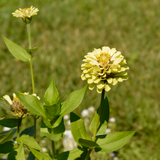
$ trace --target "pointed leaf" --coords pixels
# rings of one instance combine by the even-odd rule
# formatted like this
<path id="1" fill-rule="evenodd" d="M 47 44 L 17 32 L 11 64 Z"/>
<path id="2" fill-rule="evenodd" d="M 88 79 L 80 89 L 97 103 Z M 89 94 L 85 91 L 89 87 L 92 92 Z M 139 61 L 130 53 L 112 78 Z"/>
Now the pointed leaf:
<path id="1" fill-rule="evenodd" d="M 104 100 L 102 112 L 101 113 L 99 126 L 97 132 L 97 134 L 104 134 L 107 128 L 107 126 L 109 119 L 109 104 L 107 96 Z M 97 111 L 97 112 L 94 117 L 89 127 L 92 132 L 94 132 L 96 125 L 97 120 L 99 117 L 99 113 L 98 115 L 99 107 Z"/>
<path id="2" fill-rule="evenodd" d="M 17 96 L 24 107 L 28 109 L 28 110 L 34 114 L 38 115 L 39 116 L 46 117 L 45 112 L 43 108 L 43 105 L 41 101 L 39 100 L 38 99 L 38 98 L 32 95 L 24 95 L 17 92 L 15 92 L 16 96 Z"/>
<path id="3" fill-rule="evenodd" d="M 18 141 L 16 142 L 23 143 L 29 147 L 33 148 L 37 150 L 42 150 L 40 146 L 38 144 L 34 138 L 27 135 L 22 135 L 21 137 L 16 139 Z"/>
<path id="4" fill-rule="evenodd" d="M 98 147 L 95 148 L 96 152 L 104 152 L 108 153 L 119 149 L 125 145 L 130 139 L 133 135 L 134 135 L 135 131 L 127 131 L 125 132 L 118 132 L 112 133 L 105 135 L 100 135 L 96 137 L 97 139 L 96 143 L 100 146 Z"/>
<path id="5" fill-rule="evenodd" d="M 63 103 L 61 109 L 61 114 L 57 120 L 54 124 L 53 128 L 54 127 L 58 126 L 62 119 L 64 115 L 68 114 L 72 111 L 78 107 L 82 100 L 85 94 L 87 87 L 87 86 L 84 87 L 78 90 L 72 92 L 68 97 Z"/>
<path id="6" fill-rule="evenodd" d="M 14 150 L 14 142 L 12 141 L 8 141 L 2 144 L 0 144 L 0 153 L 1 153 L 5 154 L 10 152 Z"/>
<path id="7" fill-rule="evenodd" d="M 53 77 L 52 78 L 50 84 L 46 91 L 44 96 L 44 100 L 46 104 L 52 105 L 57 103 L 59 99 L 59 94 L 54 82 Z"/>
<path id="8" fill-rule="evenodd" d="M 0 144 L 4 143 L 12 138 L 12 132 L 14 131 L 11 131 L 5 134 L 0 135 Z"/>
<path id="9" fill-rule="evenodd" d="M 53 160 L 48 154 L 39 152 L 40 151 L 37 151 L 34 149 L 30 147 L 29 148 L 30 150 L 34 155 L 37 159 L 40 159 L 44 157 L 45 160 Z"/>
<path id="10" fill-rule="evenodd" d="M 92 148 L 98 146 L 98 144 L 97 143 L 93 141 L 80 138 L 78 141 L 81 145 L 82 146 Z"/>
<path id="11" fill-rule="evenodd" d="M 23 61 L 27 61 L 30 60 L 31 56 L 30 55 L 25 49 L 13 42 L 6 38 L 7 37 L 2 36 L 7 47 L 13 56 L 18 59 Z"/>
<path id="12" fill-rule="evenodd" d="M 56 157 L 57 160 L 74 160 L 79 157 L 80 157 L 80 156 L 83 152 L 83 150 L 78 149 L 80 148 L 76 148 L 70 151 L 64 152 L 63 152 Z"/>
<path id="13" fill-rule="evenodd" d="M 18 122 L 18 119 L 13 118 L 10 118 L 6 119 L 0 120 L 0 125 L 7 127 L 8 127 L 12 128 L 17 126 Z"/>
<path id="14" fill-rule="evenodd" d="M 47 42 L 44 42 L 38 46 L 34 47 L 31 49 L 26 49 L 31 52 L 37 49 L 45 43 Z"/>
<path id="15" fill-rule="evenodd" d="M 84 125 L 84 121 L 78 117 L 75 113 L 71 112 L 70 116 L 71 122 L 71 128 L 72 134 L 74 138 L 75 141 L 81 146 L 82 146 L 79 142 L 78 140 L 81 138 L 81 139 L 92 140 L 91 136 L 87 133 L 87 132 Z"/>
<path id="16" fill-rule="evenodd" d="M 17 151 L 18 153 L 16 157 L 16 160 L 25 160 L 25 156 L 24 152 L 23 143 L 21 143 Z"/>

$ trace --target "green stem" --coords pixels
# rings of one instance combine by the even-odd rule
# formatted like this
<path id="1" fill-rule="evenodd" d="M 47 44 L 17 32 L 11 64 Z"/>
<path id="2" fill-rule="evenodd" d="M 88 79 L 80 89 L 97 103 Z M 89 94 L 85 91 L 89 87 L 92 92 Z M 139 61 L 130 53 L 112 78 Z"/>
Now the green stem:
<path id="1" fill-rule="evenodd" d="M 20 118 L 18 119 L 17 132 L 17 138 L 19 138 L 20 130 L 21 125 L 22 121 L 22 118 Z"/>
<path id="2" fill-rule="evenodd" d="M 32 59 L 32 54 L 30 50 L 30 65 L 31 77 L 32 85 L 32 89 L 33 95 L 35 93 L 34 80 L 33 70 Z M 31 34 L 30 23 L 29 23 L 25 26 L 27 26 L 28 37 L 29 43 L 29 49 L 32 49 L 31 40 Z M 36 125 L 37 127 L 36 117 L 34 117 L 34 137 L 36 140 Z"/>
<path id="3" fill-rule="evenodd" d="M 101 100 L 100 107 L 98 113 L 99 116 L 98 117 L 95 129 L 93 137 L 93 141 L 95 141 L 98 127 L 99 126 L 100 118 L 102 113 L 103 107 L 104 98 L 105 94 L 105 90 L 103 89 L 101 96 Z"/>
<path id="4" fill-rule="evenodd" d="M 92 149 L 89 149 L 87 154 L 85 160 L 88 160 L 91 152 L 92 152 Z"/>
<path id="5" fill-rule="evenodd" d="M 97 140 L 96 139 L 96 136 L 99 125 L 100 119 L 102 113 L 103 107 L 104 98 L 105 94 L 105 90 L 103 89 L 101 96 L 101 100 L 99 110 L 98 111 L 98 115 L 99 115 L 97 120 L 95 130 L 94 129 L 93 141 Z M 88 160 L 91 152 L 92 152 L 93 149 L 89 149 L 87 154 L 85 160 Z"/>
<path id="6" fill-rule="evenodd" d="M 52 148 L 52 157 L 54 160 L 55 156 L 55 146 L 54 141 L 51 140 Z M 52 135 L 53 133 L 53 128 L 52 130 Z"/>

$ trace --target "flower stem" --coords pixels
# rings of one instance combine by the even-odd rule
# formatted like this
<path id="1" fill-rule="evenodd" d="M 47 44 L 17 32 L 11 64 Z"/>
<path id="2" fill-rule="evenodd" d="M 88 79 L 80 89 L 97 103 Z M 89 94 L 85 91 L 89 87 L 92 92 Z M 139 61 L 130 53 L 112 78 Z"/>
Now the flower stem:
<path id="1" fill-rule="evenodd" d="M 98 112 L 98 116 L 99 115 L 97 120 L 95 128 L 93 137 L 93 141 L 97 140 L 96 139 L 96 136 L 99 125 L 100 119 L 102 113 L 103 107 L 104 98 L 105 94 L 105 90 L 103 89 L 101 96 L 101 100 L 100 105 Z M 88 160 L 91 152 L 92 152 L 93 149 L 90 148 L 88 151 L 87 155 L 86 156 L 85 160 Z"/>
<path id="2" fill-rule="evenodd" d="M 30 67 L 31 75 L 32 85 L 32 89 L 33 95 L 35 93 L 34 80 L 33 70 L 32 59 L 32 54 L 30 50 Z M 29 23 L 25 26 L 27 26 L 28 37 L 29 43 L 29 49 L 32 49 L 31 40 L 31 34 L 30 23 Z M 34 137 L 36 140 L 36 129 L 37 123 L 36 125 L 37 121 L 36 123 L 36 117 L 34 117 Z"/>
<path id="3" fill-rule="evenodd" d="M 105 90 L 103 89 L 101 96 L 101 100 L 99 109 L 98 114 L 99 115 L 97 121 L 94 133 L 93 137 L 93 141 L 95 141 L 98 127 L 99 126 L 100 118 L 102 113 L 103 107 L 104 98 L 105 94 Z"/>
<path id="4" fill-rule="evenodd" d="M 20 131 L 20 127 L 22 122 L 22 118 L 20 118 L 18 119 L 17 132 L 17 138 L 19 138 Z"/>
<path id="5" fill-rule="evenodd" d="M 52 150 L 52 157 L 54 160 L 55 156 L 55 145 L 53 140 L 51 140 Z M 51 133 L 52 135 L 53 133 L 53 128 Z"/>

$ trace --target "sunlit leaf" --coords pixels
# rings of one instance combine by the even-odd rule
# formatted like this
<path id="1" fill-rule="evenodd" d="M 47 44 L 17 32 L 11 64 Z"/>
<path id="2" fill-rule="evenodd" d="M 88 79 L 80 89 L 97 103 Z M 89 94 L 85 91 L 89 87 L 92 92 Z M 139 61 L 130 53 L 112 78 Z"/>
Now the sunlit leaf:
<path id="1" fill-rule="evenodd" d="M 28 109 L 28 110 L 34 114 L 38 115 L 39 116 L 46 117 L 45 112 L 44 108 L 43 110 L 43 105 L 41 101 L 39 100 L 38 99 L 38 98 L 32 95 L 24 95 L 17 92 L 15 92 L 16 95 L 19 99 L 24 107 Z"/>
<path id="2" fill-rule="evenodd" d="M 130 139 L 133 135 L 134 135 L 135 131 L 128 131 L 124 132 L 116 132 L 105 135 L 99 135 L 96 137 L 97 139 L 96 143 L 100 146 L 98 147 L 95 148 L 96 152 L 103 152 L 108 153 L 119 149 L 125 145 Z"/>
<path id="3" fill-rule="evenodd" d="M 17 151 L 18 153 L 16 157 L 16 160 L 25 160 L 25 156 L 24 152 L 23 143 L 21 143 L 20 146 L 19 146 Z"/>
<path id="4" fill-rule="evenodd" d="M 71 123 L 71 128 L 72 134 L 74 138 L 75 141 L 81 146 L 82 146 L 79 142 L 80 137 L 81 139 L 92 140 L 91 136 L 88 134 L 86 130 L 84 125 L 84 121 L 74 113 L 72 111 L 70 115 Z"/>
<path id="5" fill-rule="evenodd" d="M 22 135 L 21 137 L 16 139 L 18 141 L 16 142 L 23 143 L 29 147 L 33 148 L 37 150 L 42 150 L 40 146 L 38 144 L 34 138 L 27 135 Z"/>
<path id="6" fill-rule="evenodd" d="M 57 160 L 74 160 L 79 157 L 80 157 L 83 152 L 83 150 L 78 149 L 80 148 L 76 148 L 70 151 L 63 152 L 56 157 Z"/>
<path id="7" fill-rule="evenodd" d="M 34 149 L 30 147 L 29 148 L 30 150 L 38 160 L 42 159 L 43 158 L 46 160 L 53 160 L 48 154 L 39 152 L 40 151 L 37 151 Z"/>
<path id="8" fill-rule="evenodd" d="M 2 36 L 7 47 L 13 56 L 18 59 L 24 61 L 26 61 L 30 60 L 31 57 L 29 53 L 23 48 L 10 40 L 3 36 Z"/>

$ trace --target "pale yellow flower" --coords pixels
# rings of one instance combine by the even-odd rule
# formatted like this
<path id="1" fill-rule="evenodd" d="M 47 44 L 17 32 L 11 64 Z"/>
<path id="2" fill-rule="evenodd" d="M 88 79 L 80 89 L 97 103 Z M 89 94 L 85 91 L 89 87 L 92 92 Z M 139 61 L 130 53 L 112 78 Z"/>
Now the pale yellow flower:
<path id="1" fill-rule="evenodd" d="M 32 18 L 32 16 L 37 15 L 37 12 L 40 11 L 36 8 L 32 6 L 30 8 L 26 8 L 22 9 L 20 8 L 11 14 L 13 14 L 13 16 L 20 18 L 24 19 L 22 20 L 25 21 L 25 23 L 30 23 L 30 22 Z"/>
<path id="2" fill-rule="evenodd" d="M 13 100 L 11 100 L 11 98 L 7 95 L 3 96 L 3 97 L 8 103 L 10 107 L 10 112 L 14 117 L 19 118 L 24 118 L 30 114 L 30 113 L 21 103 L 19 99 L 16 95 L 17 94 L 13 93 Z M 27 92 L 26 92 L 24 93 L 20 93 L 26 95 L 30 94 Z M 41 99 L 37 96 L 35 95 L 37 94 L 32 94 L 32 95 L 38 97 L 36 98 Z M 8 110 L 8 107 L 7 108 Z"/>
<path id="3" fill-rule="evenodd" d="M 94 51 L 92 52 L 90 52 L 86 55 L 84 60 L 83 60 L 85 63 L 81 65 L 82 74 L 81 76 L 82 80 L 87 80 L 88 85 L 89 83 L 89 88 L 90 90 L 94 89 L 95 86 L 97 86 L 97 92 L 100 93 L 101 93 L 104 88 L 106 92 L 110 90 L 112 85 L 116 85 L 118 82 L 122 82 L 123 80 L 127 80 L 128 78 L 126 70 L 130 69 L 128 68 L 130 67 L 126 66 L 126 61 L 119 51 L 118 51 L 114 48 L 110 49 L 109 47 L 102 47 L 102 49 L 94 49 Z"/>

